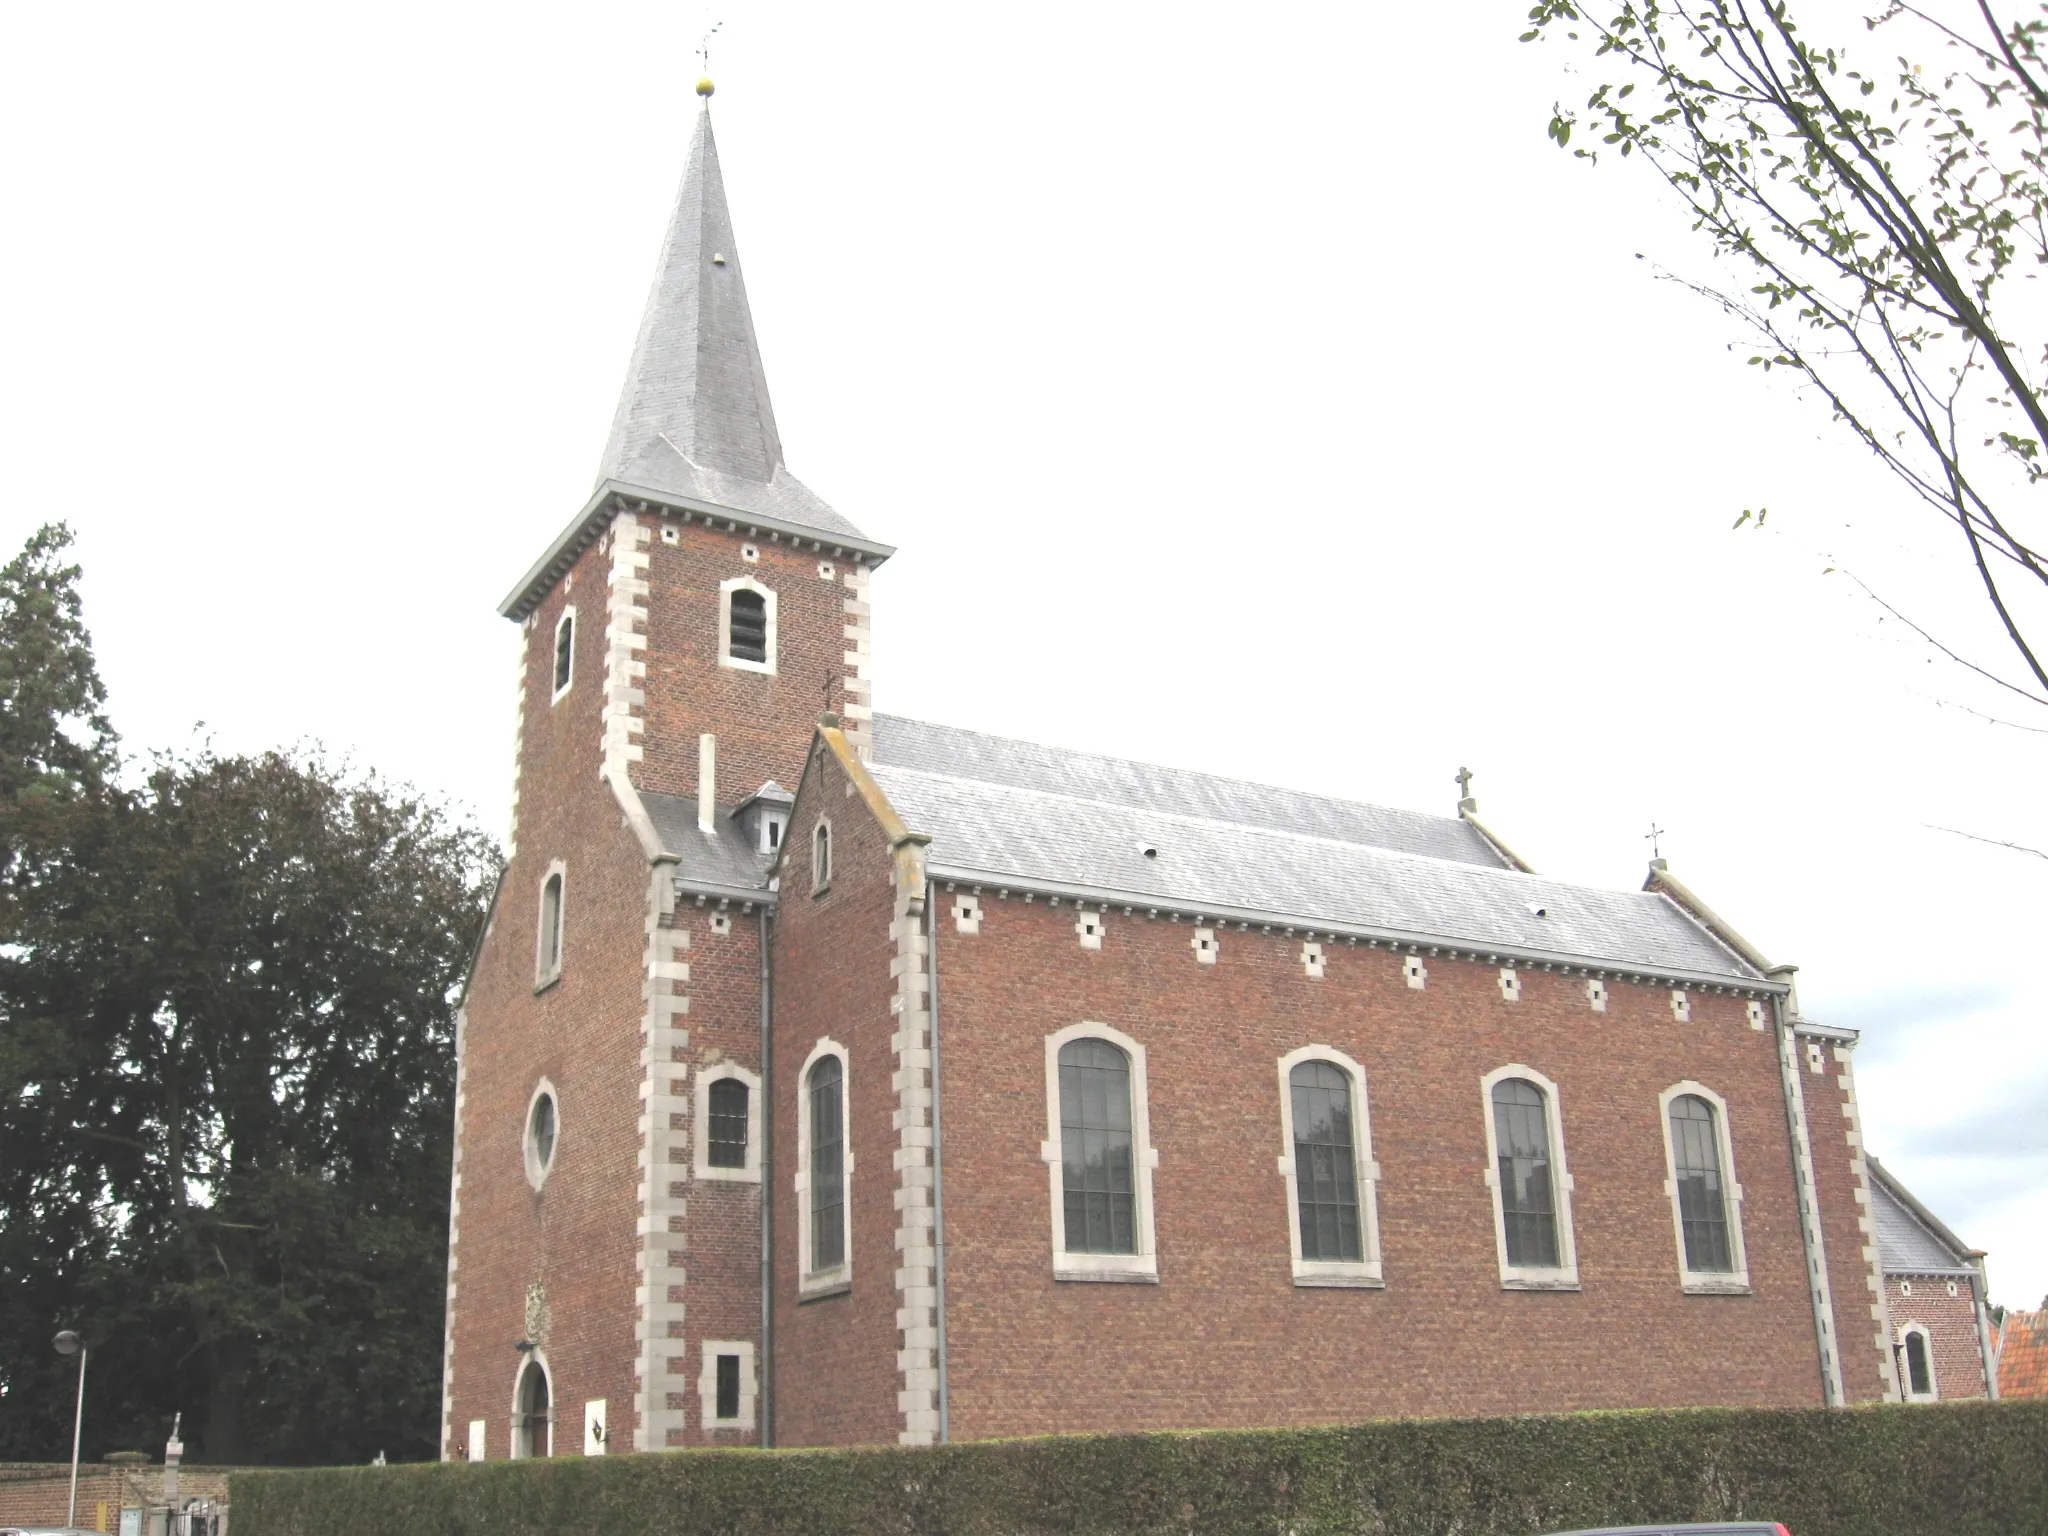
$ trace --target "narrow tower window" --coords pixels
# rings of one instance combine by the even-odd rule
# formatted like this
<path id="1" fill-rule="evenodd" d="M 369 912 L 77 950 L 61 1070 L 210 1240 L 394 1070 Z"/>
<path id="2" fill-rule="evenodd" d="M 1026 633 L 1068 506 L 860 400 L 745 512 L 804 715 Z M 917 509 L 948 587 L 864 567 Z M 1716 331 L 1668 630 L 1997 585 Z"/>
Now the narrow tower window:
<path id="1" fill-rule="evenodd" d="M 845 1205 L 843 1068 L 836 1054 L 820 1058 L 809 1075 L 810 1163 L 810 1270 L 814 1275 L 840 1267 L 845 1261 Z"/>
<path id="2" fill-rule="evenodd" d="M 1734 1267 L 1715 1111 L 1702 1097 L 1689 1094 L 1673 1099 L 1669 1112 L 1671 1145 L 1686 1269 L 1698 1273 L 1729 1273 Z"/>
<path id="3" fill-rule="evenodd" d="M 559 977 L 562 966 L 562 944 L 565 871 L 558 867 L 550 870 L 544 881 L 541 893 L 536 954 L 536 985 L 545 985 Z"/>
<path id="4" fill-rule="evenodd" d="M 726 1421 L 738 1420 L 740 1413 L 740 1357 L 736 1354 L 721 1354 L 716 1357 L 714 1416 L 716 1420 Z"/>
<path id="5" fill-rule="evenodd" d="M 559 700 L 570 688 L 573 678 L 575 610 L 571 607 L 563 612 L 556 627 L 553 662 L 553 700 Z"/>
<path id="6" fill-rule="evenodd" d="M 734 1078 L 721 1078 L 709 1085 L 709 1148 L 707 1161 L 711 1167 L 738 1169 L 747 1166 L 750 1090 L 746 1083 Z"/>
<path id="7" fill-rule="evenodd" d="M 1496 1170 L 1507 1265 L 1517 1269 L 1558 1269 L 1559 1251 L 1546 1094 L 1531 1081 L 1510 1077 L 1494 1084 L 1491 1095 L 1496 1145 Z"/>
<path id="8" fill-rule="evenodd" d="M 767 620 L 765 600 L 760 593 L 747 589 L 735 589 L 730 597 L 729 655 L 735 659 L 764 664 L 767 659 Z"/>

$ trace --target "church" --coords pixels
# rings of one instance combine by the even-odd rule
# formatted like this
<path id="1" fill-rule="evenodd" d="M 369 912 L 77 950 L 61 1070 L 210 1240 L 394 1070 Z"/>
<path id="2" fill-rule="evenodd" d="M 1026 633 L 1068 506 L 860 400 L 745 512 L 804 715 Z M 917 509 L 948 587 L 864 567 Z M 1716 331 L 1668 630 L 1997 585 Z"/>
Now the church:
<path id="1" fill-rule="evenodd" d="M 1794 982 L 1655 860 L 1642 890 L 1615 891 L 1545 879 L 1462 799 L 1451 815 L 1424 814 L 1006 739 L 876 712 L 869 658 L 875 572 L 892 556 L 785 467 L 724 192 L 704 81 L 684 177 L 594 492 L 501 605 L 520 633 L 512 845 L 459 1017 L 442 1456 L 473 1460 L 728 1445 L 925 1444 L 999 1436 L 1696 1405 L 1846 1405 L 1920 1395 L 1904 1389 L 1857 1110 L 1853 1033 L 1801 1017 Z M 1982 1271 L 1960 1250 L 1940 1282 L 1982 1329 Z"/>

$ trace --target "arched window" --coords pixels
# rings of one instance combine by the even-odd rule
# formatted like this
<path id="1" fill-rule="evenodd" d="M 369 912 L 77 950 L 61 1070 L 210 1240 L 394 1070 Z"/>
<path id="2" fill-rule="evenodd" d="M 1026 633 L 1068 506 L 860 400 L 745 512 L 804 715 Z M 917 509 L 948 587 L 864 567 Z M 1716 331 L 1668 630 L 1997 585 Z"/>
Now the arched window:
<path id="1" fill-rule="evenodd" d="M 1578 1280 L 1570 1213 L 1571 1180 L 1565 1170 L 1556 1086 L 1532 1068 L 1512 1064 L 1483 1077 L 1489 1164 L 1486 1177 L 1494 1195 L 1497 1244 L 1503 1287 L 1525 1289 L 1577 1288 Z"/>
<path id="2" fill-rule="evenodd" d="M 574 637 L 576 615 L 574 607 L 565 610 L 559 619 L 555 630 L 553 663 L 553 699 L 557 700 L 569 690 L 573 679 Z"/>
<path id="3" fill-rule="evenodd" d="M 1510 1078 L 1494 1085 L 1492 1096 L 1496 1141 L 1496 1159 L 1508 1262 L 1515 1267 L 1554 1268 L 1558 1265 L 1557 1223 L 1551 1167 L 1546 1095 L 1526 1079 Z"/>
<path id="4" fill-rule="evenodd" d="M 1134 1254 L 1138 1253 L 1133 1132 L 1129 1057 L 1115 1045 L 1097 1038 L 1080 1038 L 1061 1046 L 1058 1057 L 1065 1251 L 1072 1253 Z"/>
<path id="5" fill-rule="evenodd" d="M 831 827 L 828 822 L 821 820 L 815 826 L 813 834 L 813 886 L 814 894 L 821 892 L 829 887 L 832 871 Z"/>
<path id="6" fill-rule="evenodd" d="M 765 601 L 760 593 L 746 589 L 736 589 L 731 595 L 731 615 L 729 631 L 729 654 L 736 659 L 764 664 L 767 658 Z"/>
<path id="7" fill-rule="evenodd" d="M 1297 1064 L 1289 1075 L 1291 1105 L 1294 1176 L 1302 1260 L 1313 1262 L 1359 1262 L 1364 1254 L 1359 1205 L 1356 1147 L 1352 1128 L 1351 1083 L 1349 1075 L 1327 1061 L 1310 1061 Z"/>
<path id="8" fill-rule="evenodd" d="M 1742 1190 L 1736 1181 L 1726 1104 L 1711 1088 L 1688 1080 L 1669 1087 L 1661 1096 L 1669 1176 L 1666 1189 L 1671 1201 L 1682 1287 L 1690 1293 L 1726 1293 L 1747 1291 L 1748 1281 L 1740 1217 Z"/>
<path id="9" fill-rule="evenodd" d="M 745 1082 L 735 1078 L 721 1078 L 711 1082 L 708 1089 L 709 1133 L 707 1163 L 713 1168 L 738 1169 L 747 1167 L 751 1092 Z"/>
<path id="10" fill-rule="evenodd" d="M 838 1055 L 825 1055 L 812 1066 L 807 1078 L 809 1231 L 809 1273 L 814 1276 L 831 1272 L 846 1264 L 846 1216 L 844 1066 Z"/>
<path id="11" fill-rule="evenodd" d="M 512 1454 L 515 1458 L 551 1456 L 552 1452 L 552 1405 L 550 1384 L 546 1367 L 538 1357 L 530 1355 L 522 1368 L 515 1396 Z"/>
<path id="12" fill-rule="evenodd" d="M 541 891 L 537 930 L 536 957 L 536 985 L 544 985 L 559 977 L 562 969 L 565 871 L 558 860 L 545 876 Z"/>
<path id="13" fill-rule="evenodd" d="M 773 675 L 777 668 L 777 638 L 776 593 L 751 577 L 732 577 L 720 583 L 720 665 L 730 668 Z"/>
<path id="14" fill-rule="evenodd" d="M 1673 1166 L 1686 1269 L 1696 1272 L 1726 1273 L 1734 1270 L 1714 1109 L 1702 1098 L 1688 1093 L 1672 1100 L 1668 1114 Z"/>
<path id="15" fill-rule="evenodd" d="M 1924 1327 L 1916 1323 L 1907 1325 L 1901 1334 L 1900 1353 L 1903 1365 L 1903 1384 L 1907 1398 L 1911 1400 L 1932 1400 L 1937 1396 L 1932 1366 L 1928 1334 Z"/>

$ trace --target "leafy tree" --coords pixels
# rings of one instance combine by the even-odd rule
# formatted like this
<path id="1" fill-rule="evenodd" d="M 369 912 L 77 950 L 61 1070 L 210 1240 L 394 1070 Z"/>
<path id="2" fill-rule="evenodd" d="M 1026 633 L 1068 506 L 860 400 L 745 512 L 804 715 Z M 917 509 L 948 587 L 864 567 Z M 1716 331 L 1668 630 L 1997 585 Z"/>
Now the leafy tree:
<path id="1" fill-rule="evenodd" d="M 1524 41 L 1558 38 L 1590 53 L 1601 80 L 1580 109 L 1556 108 L 1549 135 L 1591 160 L 1605 147 L 1647 162 L 1738 276 L 1725 283 L 1689 283 L 1755 336 L 1759 369 L 1794 369 L 1851 432 L 1948 528 L 2019 666 L 2010 676 L 1948 654 L 2037 705 L 2048 705 L 2040 604 L 2048 594 L 2038 506 L 2028 494 L 2048 473 L 2048 419 L 2035 370 L 2048 361 L 2038 293 L 2014 285 L 2048 265 L 2048 75 L 2041 52 L 2048 14 L 2002 24 L 1984 0 L 1951 21 L 1899 0 L 1865 20 L 1874 38 L 1867 61 L 1803 31 L 1788 0 L 1628 0 L 1595 10 L 1581 0 L 1538 0 Z M 1938 54 L 1938 68 L 1909 54 Z"/>
<path id="2" fill-rule="evenodd" d="M 86 1451 L 155 1446 L 182 1410 L 193 1460 L 315 1462 L 433 1455 L 437 1441 L 455 999 L 498 861 L 491 843 L 438 805 L 309 755 L 160 759 L 125 786 L 112 783 L 110 756 L 66 758 L 53 742 L 105 748 L 108 732 L 61 725 L 100 699 L 75 601 L 75 569 L 59 570 L 30 543 L 33 612 L 0 573 L 0 677 L 23 675 L 36 655 L 66 657 L 80 683 L 44 691 L 43 726 L 9 720 L 0 783 L 50 786 L 75 812 L 36 843 L 34 898 L 9 907 L 0 952 L 0 1460 L 57 1458 L 68 1448 L 71 1368 L 49 1349 L 57 1327 L 79 1327 L 92 1348 Z"/>

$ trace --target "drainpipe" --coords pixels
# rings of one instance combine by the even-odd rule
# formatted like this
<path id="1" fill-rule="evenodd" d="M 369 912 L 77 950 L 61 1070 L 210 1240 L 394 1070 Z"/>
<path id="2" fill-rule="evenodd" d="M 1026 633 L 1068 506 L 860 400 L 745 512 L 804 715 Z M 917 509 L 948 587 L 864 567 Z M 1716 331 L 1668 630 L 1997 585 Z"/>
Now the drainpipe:
<path id="1" fill-rule="evenodd" d="M 774 1186 L 771 1134 L 774 1099 L 772 1089 L 770 914 L 766 902 L 758 910 L 760 1022 L 760 1070 L 761 1082 L 759 1114 L 761 1144 L 759 1153 L 761 1245 L 760 1262 L 760 1350 L 757 1365 L 760 1422 L 756 1440 L 763 1446 L 773 1445 L 773 1288 L 772 1193 Z"/>
<path id="2" fill-rule="evenodd" d="M 1773 980 L 1786 983 L 1788 992 L 1773 996 L 1772 1005 L 1792 1156 L 1809 1293 L 1817 1341 L 1824 1405 L 1841 1408 L 1845 1399 L 1822 1232 L 1810 1139 L 1793 1024 L 1797 1016 L 1796 992 L 1791 989 L 1794 966 L 1775 966 L 1765 973 Z"/>
<path id="3" fill-rule="evenodd" d="M 947 1323 L 946 1249 L 943 1178 L 940 1044 L 937 948 L 938 926 L 936 891 L 931 891 L 926 900 L 928 1007 L 931 1061 L 931 1113 L 933 1180 L 939 1443 L 950 1442 L 950 1416 Z"/>
<path id="4" fill-rule="evenodd" d="M 2000 1401 L 1997 1352 L 1992 1345 L 1987 1307 L 1988 1299 L 1988 1283 L 1985 1251 L 1975 1250 L 1969 1254 L 1974 1271 L 1971 1282 L 1980 1355 L 1983 1364 L 1988 1400 Z"/>

